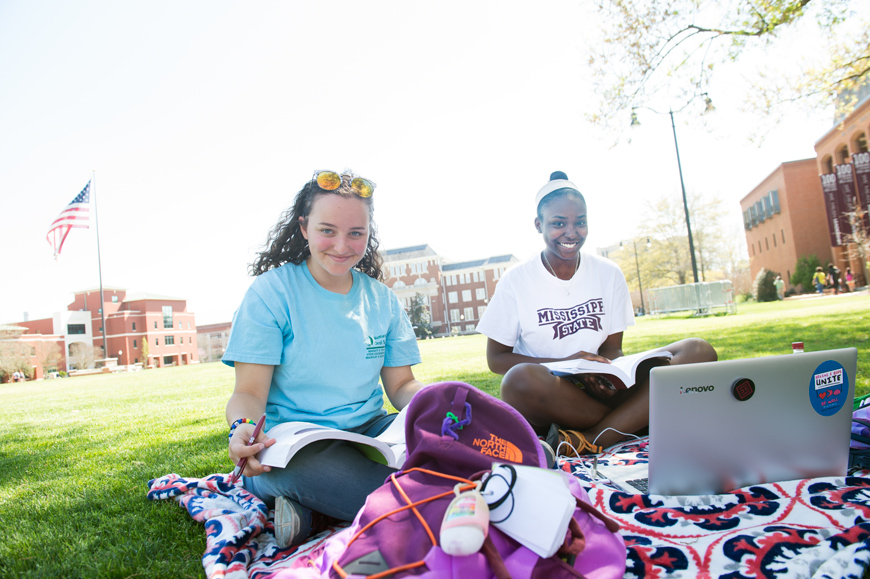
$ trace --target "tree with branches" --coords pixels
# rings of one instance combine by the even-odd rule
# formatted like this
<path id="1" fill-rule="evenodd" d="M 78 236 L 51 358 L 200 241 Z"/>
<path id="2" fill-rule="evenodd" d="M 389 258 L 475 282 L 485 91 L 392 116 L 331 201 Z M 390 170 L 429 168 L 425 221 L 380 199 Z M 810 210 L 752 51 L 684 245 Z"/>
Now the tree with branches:
<path id="1" fill-rule="evenodd" d="M 724 0 L 712 3 L 695 0 L 598 0 L 595 4 L 594 29 L 588 30 L 592 40 L 590 63 L 600 100 L 599 110 L 590 116 L 593 121 L 609 126 L 612 121 L 621 123 L 626 110 L 652 102 L 665 94 L 676 110 L 709 92 L 714 75 L 726 63 L 735 63 L 743 57 L 741 72 L 753 79 L 746 93 L 746 107 L 777 121 L 771 113 L 791 103 L 804 104 L 810 110 L 837 103 L 839 114 L 846 114 L 857 105 L 859 91 L 870 87 L 870 4 L 865 0 L 776 0 Z M 788 45 L 787 62 L 776 50 Z"/>

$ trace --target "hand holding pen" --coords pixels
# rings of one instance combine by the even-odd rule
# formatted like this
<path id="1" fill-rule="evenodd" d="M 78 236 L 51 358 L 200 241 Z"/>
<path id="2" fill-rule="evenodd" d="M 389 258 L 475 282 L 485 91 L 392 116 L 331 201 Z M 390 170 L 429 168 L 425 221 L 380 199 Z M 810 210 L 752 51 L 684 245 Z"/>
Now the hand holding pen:
<path id="1" fill-rule="evenodd" d="M 230 484 L 235 484 L 235 483 L 246 467 L 248 461 L 248 457 L 242 457 L 232 472 Z M 265 412 L 256 425 L 252 435 L 246 445 L 247 446 L 252 446 L 255 442 L 264 425 L 266 417 Z"/>

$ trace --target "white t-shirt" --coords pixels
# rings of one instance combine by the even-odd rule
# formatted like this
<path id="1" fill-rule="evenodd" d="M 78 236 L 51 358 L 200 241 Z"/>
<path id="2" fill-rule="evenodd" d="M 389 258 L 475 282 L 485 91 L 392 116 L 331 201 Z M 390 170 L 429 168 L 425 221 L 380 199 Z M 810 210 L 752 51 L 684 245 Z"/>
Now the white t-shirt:
<path id="1" fill-rule="evenodd" d="M 507 271 L 499 282 L 492 299 L 477 327 L 477 331 L 502 344 L 512 347 L 514 353 L 539 358 L 563 358 L 580 351 L 595 353 L 609 335 L 623 331 L 634 322 L 633 309 L 624 275 L 615 263 L 603 257 L 582 252 L 579 268 L 570 281 L 556 279 L 545 267 L 539 254 Z"/>

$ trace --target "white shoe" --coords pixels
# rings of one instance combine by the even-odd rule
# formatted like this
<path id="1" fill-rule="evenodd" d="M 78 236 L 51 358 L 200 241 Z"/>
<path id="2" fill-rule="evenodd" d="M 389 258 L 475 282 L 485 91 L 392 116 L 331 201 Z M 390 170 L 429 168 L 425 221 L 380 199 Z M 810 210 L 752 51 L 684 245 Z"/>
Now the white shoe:
<path id="1" fill-rule="evenodd" d="M 300 544 L 306 540 L 310 531 L 310 523 L 305 515 L 306 509 L 298 503 L 286 497 L 277 497 L 275 503 L 274 519 L 275 539 L 281 549 Z"/>

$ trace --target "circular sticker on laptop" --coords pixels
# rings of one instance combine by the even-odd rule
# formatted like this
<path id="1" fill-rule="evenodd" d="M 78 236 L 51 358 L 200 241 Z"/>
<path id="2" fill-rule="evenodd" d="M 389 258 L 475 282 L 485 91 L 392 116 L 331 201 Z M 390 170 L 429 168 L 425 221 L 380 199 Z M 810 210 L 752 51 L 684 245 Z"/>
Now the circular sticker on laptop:
<path id="1" fill-rule="evenodd" d="M 809 386 L 809 394 L 811 403 L 816 412 L 823 416 L 831 416 L 837 413 L 844 405 L 848 397 L 849 389 L 849 382 L 847 374 L 843 366 L 836 361 L 828 360 L 819 365 L 812 374 Z"/>

